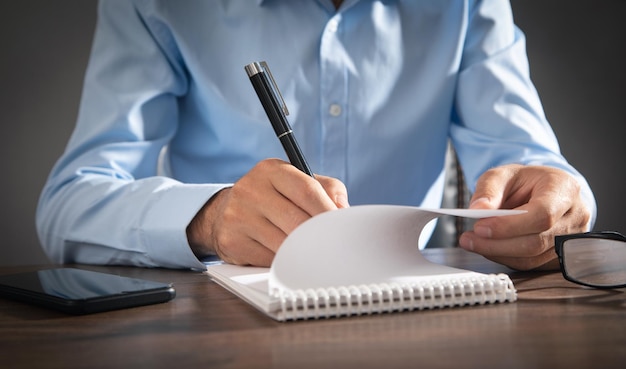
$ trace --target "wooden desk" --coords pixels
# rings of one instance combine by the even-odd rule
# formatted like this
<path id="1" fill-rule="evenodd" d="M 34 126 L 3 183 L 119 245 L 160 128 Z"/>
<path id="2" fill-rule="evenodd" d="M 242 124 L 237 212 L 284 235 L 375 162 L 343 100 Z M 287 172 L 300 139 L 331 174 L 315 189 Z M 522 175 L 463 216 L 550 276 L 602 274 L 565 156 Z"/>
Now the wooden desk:
<path id="1" fill-rule="evenodd" d="M 277 323 L 209 280 L 204 274 L 187 271 L 159 270 L 122 267 L 80 266 L 84 268 L 167 282 L 174 282 L 178 296 L 169 303 L 75 317 L 7 300 L 0 300 L 0 366 L 4 368 L 36 367 L 79 368 L 135 367 L 140 368 L 392 368 L 623 368 L 626 362 L 626 289 L 603 291 L 583 288 L 565 281 L 559 273 L 511 273 L 520 299 L 514 303 L 312 321 Z M 498 272 L 506 269 L 460 249 L 435 249 L 424 252 L 430 260 L 484 272 Z M 32 267 L 0 268 L 0 274 L 36 269 Z"/>

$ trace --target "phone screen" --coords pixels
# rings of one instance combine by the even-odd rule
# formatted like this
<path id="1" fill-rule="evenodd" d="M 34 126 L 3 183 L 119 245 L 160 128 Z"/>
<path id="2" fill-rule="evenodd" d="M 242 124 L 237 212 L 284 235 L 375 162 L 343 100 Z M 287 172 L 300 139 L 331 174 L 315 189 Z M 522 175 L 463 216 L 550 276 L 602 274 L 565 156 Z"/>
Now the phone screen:
<path id="1" fill-rule="evenodd" d="M 175 297 L 175 291 L 172 284 L 163 283 L 73 268 L 56 268 L 24 273 L 0 276 L 0 295 L 24 302 L 32 303 L 74 314 L 83 314 L 150 304 L 169 301 Z"/>

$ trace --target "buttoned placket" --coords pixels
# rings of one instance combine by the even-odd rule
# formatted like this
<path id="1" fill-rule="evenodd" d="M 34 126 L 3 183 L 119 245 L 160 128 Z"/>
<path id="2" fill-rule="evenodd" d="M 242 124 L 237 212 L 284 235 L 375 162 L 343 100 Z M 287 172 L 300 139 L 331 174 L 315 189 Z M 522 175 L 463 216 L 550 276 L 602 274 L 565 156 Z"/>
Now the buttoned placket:
<path id="1" fill-rule="evenodd" d="M 347 115 L 348 87 L 348 74 L 344 49 L 341 39 L 341 29 L 342 13 L 336 13 L 327 23 L 323 31 L 320 44 L 320 93 L 321 141 L 321 165 L 323 173 L 345 180 L 346 172 L 348 129 Z"/>

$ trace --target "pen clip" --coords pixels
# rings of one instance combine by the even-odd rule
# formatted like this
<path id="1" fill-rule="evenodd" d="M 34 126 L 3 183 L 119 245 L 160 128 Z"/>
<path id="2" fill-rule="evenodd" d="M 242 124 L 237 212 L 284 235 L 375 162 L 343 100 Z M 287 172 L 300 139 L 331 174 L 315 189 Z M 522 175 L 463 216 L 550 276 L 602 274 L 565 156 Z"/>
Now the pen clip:
<path id="1" fill-rule="evenodd" d="M 287 108 L 286 104 L 278 87 L 269 68 L 268 64 L 264 61 L 259 62 L 259 63 L 269 78 L 271 86 L 275 96 L 277 96 L 277 99 L 279 103 L 280 107 L 285 115 L 289 115 L 289 112 Z"/>

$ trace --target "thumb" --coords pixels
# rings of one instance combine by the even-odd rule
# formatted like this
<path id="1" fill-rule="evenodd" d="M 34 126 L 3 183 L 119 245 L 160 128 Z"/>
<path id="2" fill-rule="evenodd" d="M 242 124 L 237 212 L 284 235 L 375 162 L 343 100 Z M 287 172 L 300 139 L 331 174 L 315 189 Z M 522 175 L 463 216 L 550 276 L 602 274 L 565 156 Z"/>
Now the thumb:
<path id="1" fill-rule="evenodd" d="M 496 209 L 501 208 L 505 194 L 504 192 L 508 186 L 510 181 L 516 173 L 517 165 L 509 165 L 491 169 L 486 172 L 478 179 L 475 191 L 470 201 L 469 208 L 472 209 Z"/>

